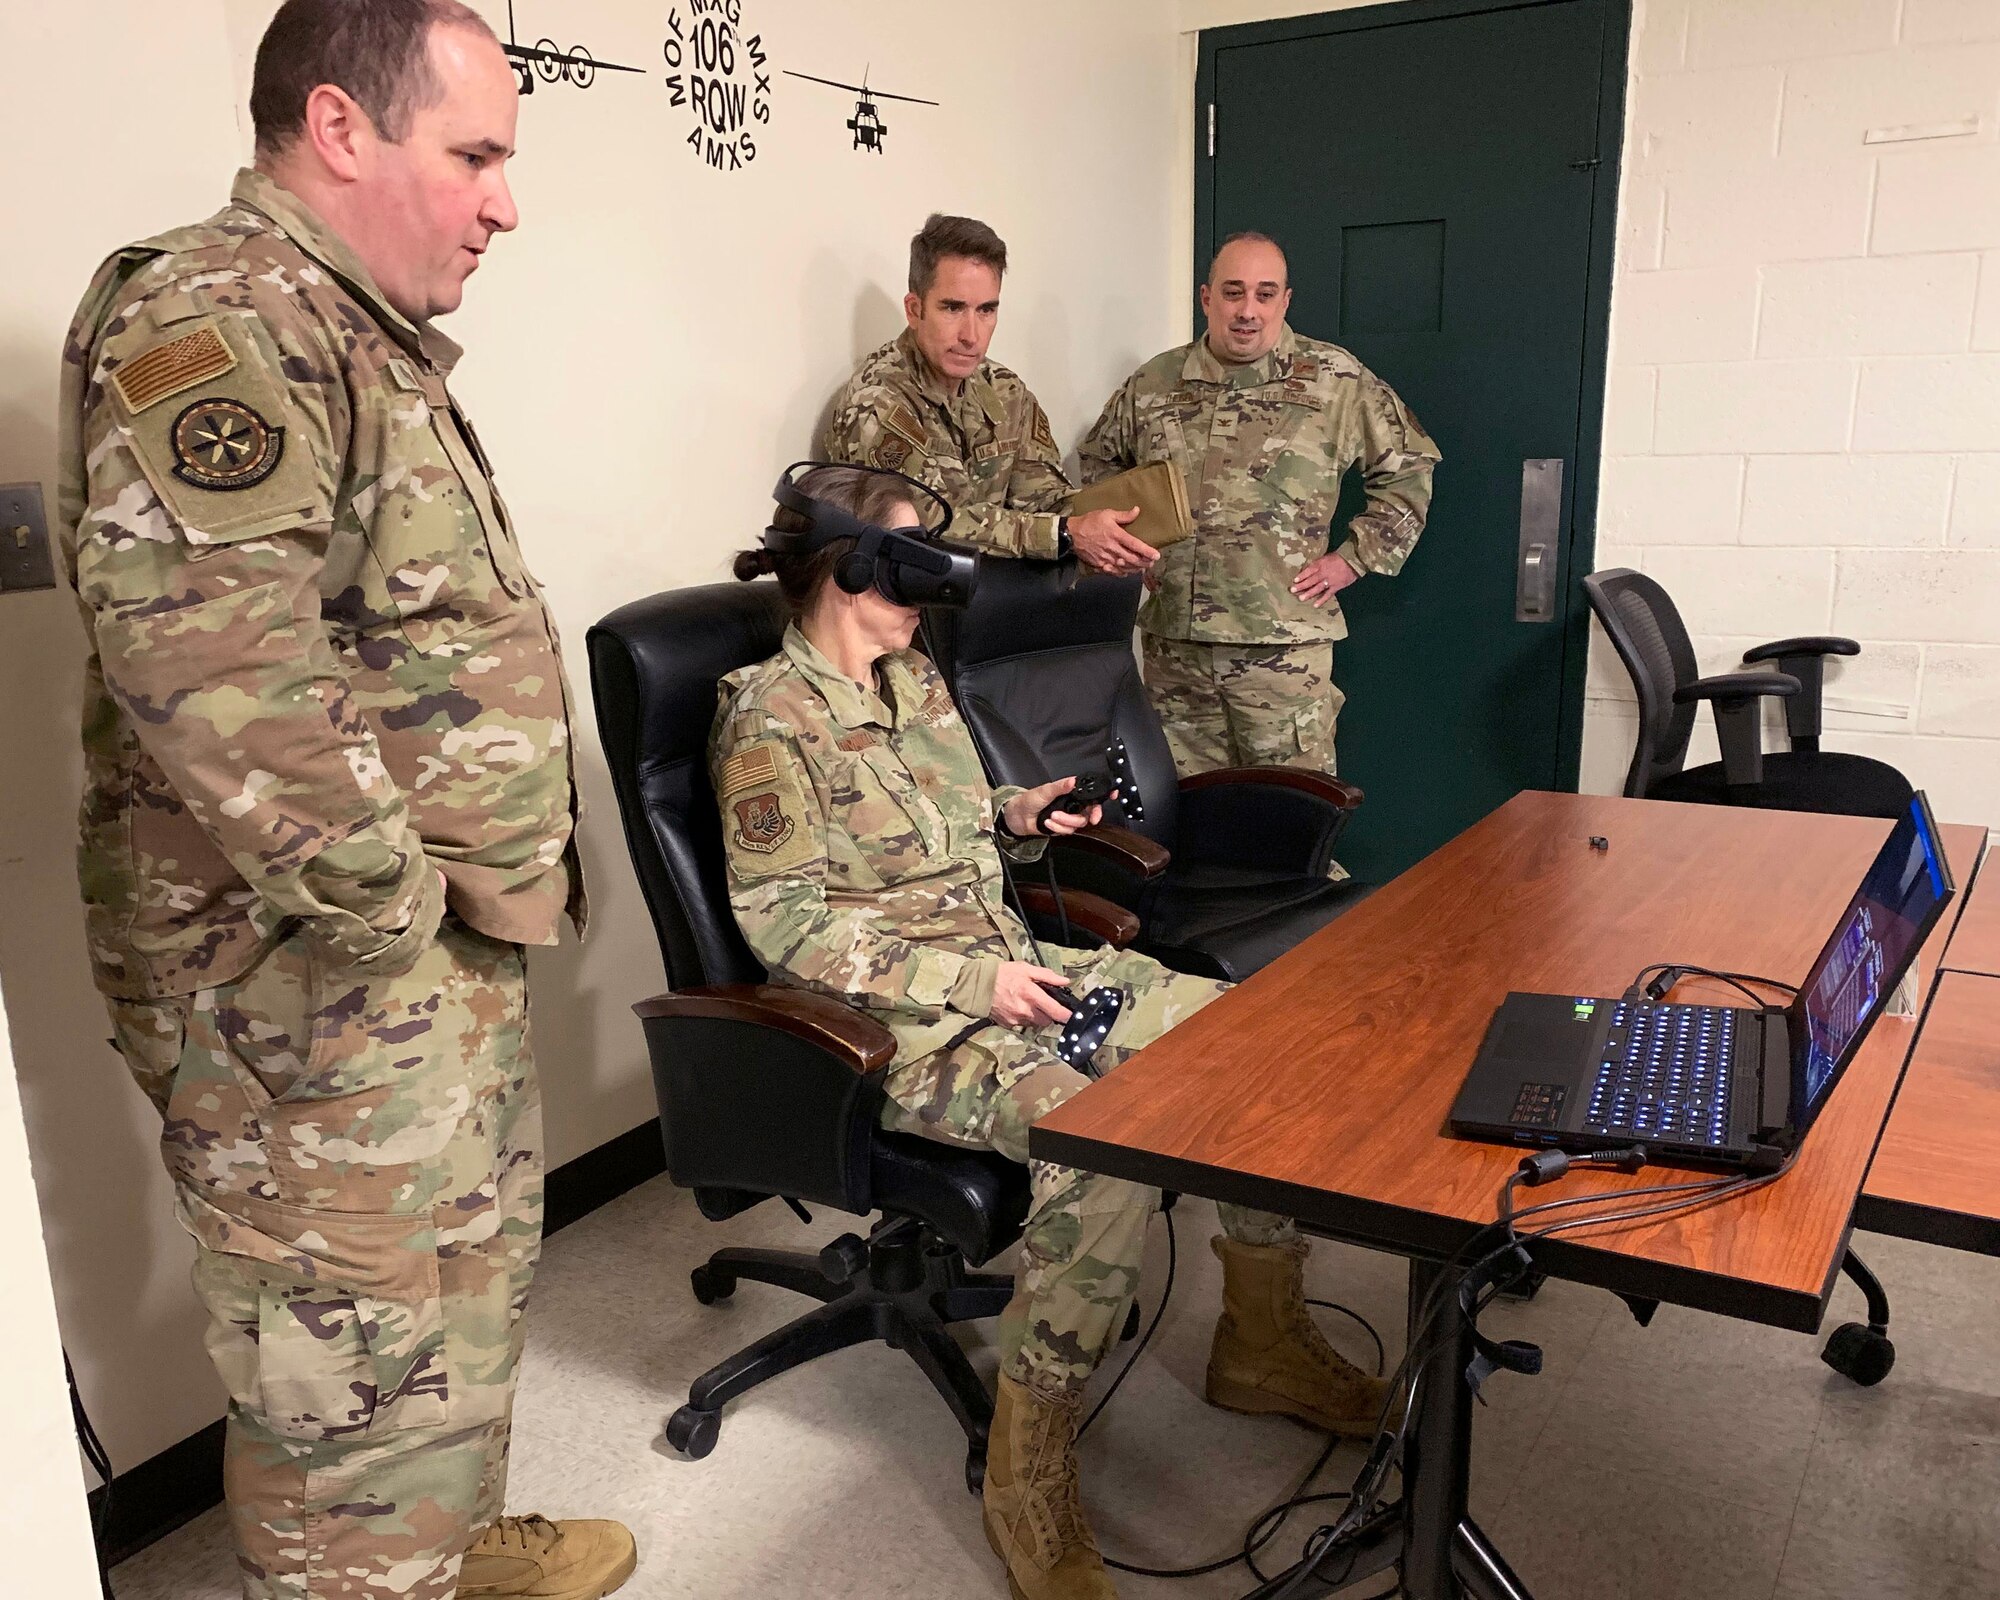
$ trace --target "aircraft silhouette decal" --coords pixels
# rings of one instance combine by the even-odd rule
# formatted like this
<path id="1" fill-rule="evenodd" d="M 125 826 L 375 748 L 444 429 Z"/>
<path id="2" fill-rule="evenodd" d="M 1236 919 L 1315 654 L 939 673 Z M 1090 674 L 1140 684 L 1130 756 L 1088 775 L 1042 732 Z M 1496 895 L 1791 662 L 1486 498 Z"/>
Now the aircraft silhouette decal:
<path id="1" fill-rule="evenodd" d="M 592 85 L 599 70 L 641 74 L 644 69 L 595 60 L 586 48 L 580 44 L 565 50 L 550 39 L 544 37 L 532 48 L 520 45 L 515 25 L 513 0 L 508 0 L 509 42 L 502 48 L 513 64 L 517 76 L 519 94 L 526 96 L 535 92 L 537 76 L 551 85 L 560 82 L 587 89 Z"/>
<path id="2" fill-rule="evenodd" d="M 940 104 L 935 101 L 869 89 L 865 70 L 863 84 L 855 85 L 786 69 L 786 75 L 844 90 L 859 96 L 855 115 L 845 125 L 854 135 L 852 148 L 881 154 L 889 127 L 881 120 L 876 100 L 889 100 L 931 106 Z"/>

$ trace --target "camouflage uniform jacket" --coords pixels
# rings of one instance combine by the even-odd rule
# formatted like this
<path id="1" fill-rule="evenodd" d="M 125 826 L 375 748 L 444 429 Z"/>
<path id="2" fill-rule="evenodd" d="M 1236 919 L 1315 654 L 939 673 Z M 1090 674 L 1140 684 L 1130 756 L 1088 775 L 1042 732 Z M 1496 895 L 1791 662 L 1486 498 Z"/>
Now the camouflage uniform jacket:
<path id="1" fill-rule="evenodd" d="M 1091 483 L 1137 465 L 1165 459 L 1184 473 L 1197 536 L 1169 547 L 1158 570 L 1159 583 L 1139 616 L 1141 629 L 1160 638 L 1216 643 L 1285 644 L 1338 640 L 1348 633 L 1337 599 L 1318 610 L 1289 591 L 1297 572 L 1326 552 L 1343 476 L 1352 465 L 1362 472 L 1368 500 L 1338 552 L 1358 573 L 1396 574 L 1424 527 L 1439 450 L 1395 392 L 1341 347 L 1301 337 L 1287 326 L 1273 351 L 1256 362 L 1232 367 L 1215 357 L 1205 338 L 1162 354 L 1141 367 L 1111 399 L 1081 447 L 1082 475 Z"/>
<path id="2" fill-rule="evenodd" d="M 927 368 L 910 332 L 906 332 L 868 357 L 837 397 L 823 446 L 826 460 L 897 470 L 932 487 L 951 504 L 954 514 L 949 537 L 1002 556 L 1056 557 L 1058 524 L 1072 491 L 1045 414 L 1019 376 L 988 359 L 954 393 Z"/>
<path id="3" fill-rule="evenodd" d="M 552 944 L 565 907 L 581 929 L 568 699 L 554 630 L 474 435 L 445 389 L 458 347 L 391 309 L 354 254 L 295 198 L 264 176 L 245 171 L 218 216 L 117 252 L 98 270 L 65 343 L 61 443 L 63 552 L 92 646 L 85 687 L 81 875 L 96 981 L 113 998 L 158 998 L 218 985 L 246 972 L 285 929 L 299 928 L 327 970 L 394 976 L 431 941 L 446 903 L 476 930 L 504 941 Z"/>
<path id="4" fill-rule="evenodd" d="M 711 773 L 721 809 L 732 905 L 748 943 L 775 978 L 826 992 L 877 1015 L 898 1038 L 898 1063 L 919 1060 L 988 1012 L 1000 962 L 1033 959 L 1029 933 L 1005 902 L 995 812 L 1021 790 L 989 788 L 971 738 L 938 672 L 922 654 L 905 650 L 882 658 L 874 691 L 844 676 L 793 626 L 773 658 L 725 677 L 710 746 Z M 1012 859 L 1036 860 L 1045 842 L 1004 840 Z"/>

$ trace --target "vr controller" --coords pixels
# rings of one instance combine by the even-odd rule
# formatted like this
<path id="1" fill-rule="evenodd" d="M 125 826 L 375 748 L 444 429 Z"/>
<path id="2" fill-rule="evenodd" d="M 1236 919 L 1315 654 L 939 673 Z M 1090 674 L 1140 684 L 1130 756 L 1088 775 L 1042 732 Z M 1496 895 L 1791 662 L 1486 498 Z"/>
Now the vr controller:
<path id="1" fill-rule="evenodd" d="M 1091 1059 L 1106 1040 L 1125 1003 L 1124 991 L 1098 986 L 1078 1001 L 1067 990 L 1051 988 L 1044 990 L 1056 1003 L 1069 1009 L 1070 1014 L 1063 1026 L 1054 1049 L 1060 1059 L 1079 1070 L 1089 1072 Z"/>
<path id="2" fill-rule="evenodd" d="M 1094 806 L 1106 803 L 1116 795 L 1128 820 L 1143 821 L 1146 813 L 1132 771 L 1129 755 L 1123 740 L 1115 740 L 1105 749 L 1107 771 L 1079 774 L 1074 788 L 1046 804 L 1036 815 L 1036 831 L 1046 833 L 1049 816 L 1058 812 L 1084 816 Z"/>

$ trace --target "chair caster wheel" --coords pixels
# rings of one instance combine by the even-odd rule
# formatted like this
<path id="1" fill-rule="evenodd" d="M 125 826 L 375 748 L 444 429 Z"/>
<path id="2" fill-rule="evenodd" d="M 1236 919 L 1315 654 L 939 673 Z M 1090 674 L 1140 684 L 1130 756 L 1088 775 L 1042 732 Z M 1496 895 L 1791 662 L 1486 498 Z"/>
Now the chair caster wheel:
<path id="1" fill-rule="evenodd" d="M 731 1297 L 736 1286 L 736 1280 L 717 1271 L 708 1264 L 694 1268 L 690 1275 L 690 1282 L 693 1294 L 701 1305 L 711 1305 Z"/>
<path id="2" fill-rule="evenodd" d="M 698 1460 L 706 1457 L 714 1450 L 719 1434 L 720 1417 L 718 1412 L 702 1411 L 689 1404 L 679 1409 L 668 1419 L 665 1431 L 668 1442 L 687 1459 Z"/>
<path id="3" fill-rule="evenodd" d="M 968 1492 L 976 1498 L 983 1496 L 983 1485 L 986 1468 L 987 1454 L 983 1447 L 975 1446 L 968 1449 L 965 1465 L 965 1479 Z"/>
<path id="4" fill-rule="evenodd" d="M 1822 1361 L 1861 1387 L 1878 1385 L 1891 1371 L 1895 1360 L 1895 1347 L 1884 1330 L 1859 1323 L 1850 1323 L 1839 1328 L 1829 1339 L 1822 1353 Z"/>

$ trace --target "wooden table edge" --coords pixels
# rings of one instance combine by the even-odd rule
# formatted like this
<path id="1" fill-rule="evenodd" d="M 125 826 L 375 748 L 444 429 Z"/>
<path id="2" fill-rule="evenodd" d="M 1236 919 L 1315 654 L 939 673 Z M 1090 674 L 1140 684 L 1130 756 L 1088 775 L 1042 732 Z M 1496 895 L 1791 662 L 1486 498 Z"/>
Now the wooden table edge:
<path id="1" fill-rule="evenodd" d="M 2000 956 L 1989 958 L 1979 965 L 1965 965 L 1960 962 L 1976 959 L 1954 955 L 1958 933 L 1972 907 L 1974 894 L 1981 890 L 2000 893 L 2000 866 L 1991 866 L 1990 871 L 1996 875 L 1996 881 L 1988 884 L 1989 864 L 1995 854 L 1989 829 L 1968 882 L 1961 887 L 1953 913 L 1952 926 L 1940 963 L 1940 974 L 1945 971 L 1963 972 L 1978 976 L 2000 977 Z"/>
<path id="2" fill-rule="evenodd" d="M 1489 1223 L 1480 1223 L 1240 1173 L 1038 1127 L 1030 1129 L 1031 1157 L 1163 1189 L 1290 1216 L 1309 1233 L 1409 1258 L 1445 1260 Z M 1555 1277 L 1639 1299 L 1656 1300 L 1809 1334 L 1818 1332 L 1839 1275 L 1845 1249 L 1834 1252 L 1832 1267 L 1817 1294 L 1807 1294 L 1698 1269 L 1605 1251 L 1557 1237 L 1535 1245 L 1536 1260 Z M 1661 1169 L 1661 1183 L 1699 1175 L 1678 1169 Z"/>

